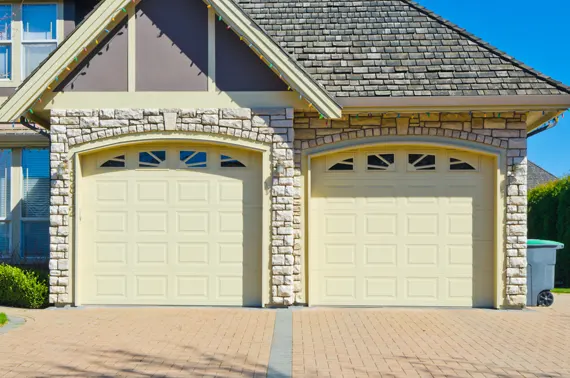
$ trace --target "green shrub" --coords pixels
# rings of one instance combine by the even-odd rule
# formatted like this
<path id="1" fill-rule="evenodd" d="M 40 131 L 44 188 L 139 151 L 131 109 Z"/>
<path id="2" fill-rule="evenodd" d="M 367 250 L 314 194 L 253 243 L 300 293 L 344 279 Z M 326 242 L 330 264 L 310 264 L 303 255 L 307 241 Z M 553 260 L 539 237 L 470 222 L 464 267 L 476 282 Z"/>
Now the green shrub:
<path id="1" fill-rule="evenodd" d="M 566 248 L 558 251 L 555 277 L 557 287 L 570 287 L 570 176 L 560 180 L 539 186 L 529 192 L 528 201 L 528 237 L 532 239 L 543 239 L 557 241 L 565 244 Z"/>
<path id="2" fill-rule="evenodd" d="M 42 278 L 35 272 L 4 264 L 0 264 L 0 305 L 28 308 L 40 308 L 46 306 L 48 301 L 48 283 L 46 278 Z"/>

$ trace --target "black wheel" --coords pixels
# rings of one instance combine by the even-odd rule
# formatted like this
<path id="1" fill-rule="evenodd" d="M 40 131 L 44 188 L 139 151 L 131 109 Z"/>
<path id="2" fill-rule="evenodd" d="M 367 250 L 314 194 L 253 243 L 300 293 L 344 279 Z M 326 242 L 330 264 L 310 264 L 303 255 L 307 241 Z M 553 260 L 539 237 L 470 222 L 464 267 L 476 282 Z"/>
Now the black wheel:
<path id="1" fill-rule="evenodd" d="M 554 301 L 554 297 L 552 293 L 550 291 L 546 290 L 539 293 L 537 302 L 538 306 L 544 306 L 548 307 L 552 305 Z"/>

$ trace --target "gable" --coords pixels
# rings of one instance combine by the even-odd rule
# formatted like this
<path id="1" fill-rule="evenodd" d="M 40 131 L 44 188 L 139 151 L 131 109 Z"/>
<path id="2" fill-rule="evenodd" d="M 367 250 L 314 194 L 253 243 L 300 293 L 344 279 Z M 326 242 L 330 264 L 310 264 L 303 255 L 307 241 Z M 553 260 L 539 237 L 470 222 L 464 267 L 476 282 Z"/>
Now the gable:
<path id="1" fill-rule="evenodd" d="M 28 116 L 40 124 L 49 125 L 49 110 L 56 108 L 131 107 L 146 107 L 149 102 L 158 107 L 186 106 L 190 101 L 197 107 L 288 107 L 301 108 L 310 105 L 327 117 L 336 118 L 341 117 L 341 106 L 294 61 L 288 56 L 230 0 L 211 0 L 210 4 L 205 4 L 198 0 L 194 1 L 208 8 L 208 62 L 205 68 L 208 72 L 207 91 L 180 91 L 172 90 L 157 92 L 152 88 L 153 96 L 136 96 L 145 92 L 137 90 L 136 33 L 136 14 L 141 8 L 135 9 L 136 2 L 127 0 L 101 0 L 97 6 L 55 50 L 0 107 L 0 120 L 11 121 L 22 116 Z M 215 87 L 215 32 L 214 15 L 218 15 L 231 29 L 251 42 L 249 46 L 262 56 L 267 69 L 278 73 L 279 78 L 287 81 L 289 91 L 252 91 L 250 96 L 247 91 L 228 92 L 220 91 Z M 121 31 L 110 33 L 127 16 L 128 52 L 127 92 L 122 91 L 112 96 L 105 95 L 111 91 L 75 91 L 89 74 L 88 68 L 98 66 L 92 60 L 99 58 L 103 49 L 98 45 L 103 41 L 110 51 L 113 36 L 120 35 Z M 160 60 L 160 65 L 154 68 L 166 70 L 164 62 Z M 176 97 L 164 95 L 171 92 L 182 93 Z M 53 86 L 64 91 L 54 92 Z M 157 37 L 166 34 L 161 29 Z M 206 92 L 205 97 L 196 95 Z M 138 16 L 143 17 L 144 9 Z M 58 84 L 65 80 L 65 85 Z M 193 61 L 189 66 L 195 66 Z"/>

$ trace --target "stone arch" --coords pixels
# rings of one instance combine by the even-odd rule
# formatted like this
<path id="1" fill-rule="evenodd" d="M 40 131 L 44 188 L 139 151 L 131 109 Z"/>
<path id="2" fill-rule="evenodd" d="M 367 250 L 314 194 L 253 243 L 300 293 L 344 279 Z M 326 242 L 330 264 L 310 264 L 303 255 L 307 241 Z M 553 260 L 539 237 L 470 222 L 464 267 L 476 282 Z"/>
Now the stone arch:
<path id="1" fill-rule="evenodd" d="M 301 142 L 299 150 L 303 151 L 312 148 L 323 145 L 332 144 L 347 140 L 366 140 L 367 138 L 383 136 L 399 136 L 403 137 L 410 136 L 416 136 L 441 137 L 459 140 L 469 141 L 506 149 L 508 146 L 508 140 L 466 131 L 461 131 L 437 128 L 416 128 L 416 132 L 404 135 L 395 133 L 396 129 L 376 128 L 364 129 L 338 133 L 330 135 L 318 137 L 312 140 Z"/>

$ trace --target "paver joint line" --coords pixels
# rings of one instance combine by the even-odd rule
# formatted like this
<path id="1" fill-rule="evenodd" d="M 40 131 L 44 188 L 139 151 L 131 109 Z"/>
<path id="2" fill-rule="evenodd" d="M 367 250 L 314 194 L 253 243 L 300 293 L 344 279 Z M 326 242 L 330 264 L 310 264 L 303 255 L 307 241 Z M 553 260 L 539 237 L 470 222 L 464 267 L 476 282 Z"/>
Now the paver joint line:
<path id="1" fill-rule="evenodd" d="M 288 378 L 292 377 L 293 345 L 292 312 L 290 309 L 278 309 L 276 313 L 274 330 L 267 373 L 267 378 Z"/>

